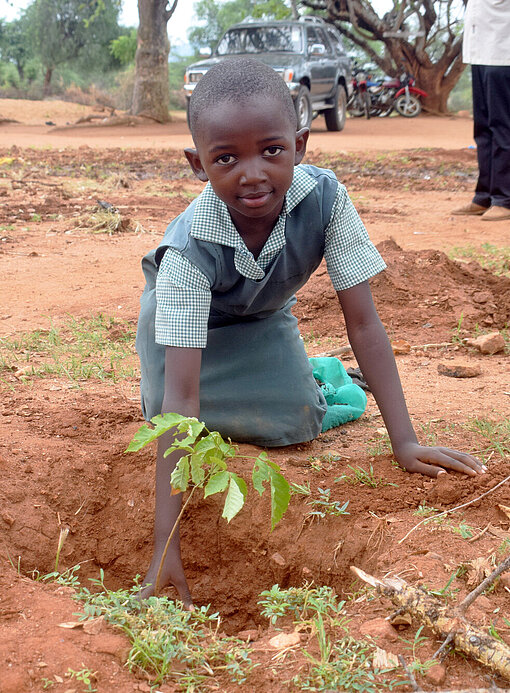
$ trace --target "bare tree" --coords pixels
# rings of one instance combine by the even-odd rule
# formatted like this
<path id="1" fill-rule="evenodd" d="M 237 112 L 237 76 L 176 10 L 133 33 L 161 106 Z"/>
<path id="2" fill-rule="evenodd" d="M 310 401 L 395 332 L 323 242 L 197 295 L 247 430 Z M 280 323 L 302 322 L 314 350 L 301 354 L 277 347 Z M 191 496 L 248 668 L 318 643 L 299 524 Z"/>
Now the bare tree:
<path id="1" fill-rule="evenodd" d="M 174 0 L 169 8 L 170 0 L 138 0 L 139 23 L 135 61 L 135 80 L 131 110 L 131 114 L 147 116 L 161 123 L 169 121 L 168 105 L 169 101 L 168 60 L 170 47 L 167 31 L 167 23 L 172 16 L 176 8 L 178 0 Z"/>
<path id="2" fill-rule="evenodd" d="M 365 52 L 370 61 L 377 65 L 387 74 L 395 77 L 402 73 L 404 66 L 416 79 L 417 85 L 429 94 L 424 105 L 428 110 L 443 113 L 447 112 L 447 102 L 449 94 L 459 79 L 464 69 L 462 58 L 462 39 L 463 13 L 467 0 L 393 0 L 393 8 L 380 17 L 368 0 L 302 0 L 302 4 L 314 10 L 326 11 L 327 20 L 335 24 L 342 33 Z M 380 55 L 374 48 L 374 40 L 384 43 L 384 52 Z"/>

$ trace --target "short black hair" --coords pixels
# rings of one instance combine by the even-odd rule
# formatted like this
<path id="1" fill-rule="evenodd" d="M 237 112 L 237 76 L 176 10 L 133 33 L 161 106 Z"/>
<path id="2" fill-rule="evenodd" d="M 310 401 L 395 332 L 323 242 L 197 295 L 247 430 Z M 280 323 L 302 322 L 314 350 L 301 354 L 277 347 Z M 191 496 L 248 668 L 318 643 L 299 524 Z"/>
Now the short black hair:
<path id="1" fill-rule="evenodd" d="M 234 57 L 224 59 L 209 69 L 200 80 L 193 91 L 189 102 L 188 119 L 192 137 L 197 131 L 200 118 L 213 106 L 223 101 L 238 103 L 248 100 L 259 94 L 268 97 L 272 97 L 279 100 L 294 129 L 297 129 L 297 118 L 292 97 L 286 84 L 280 75 L 267 65 L 253 58 Z"/>

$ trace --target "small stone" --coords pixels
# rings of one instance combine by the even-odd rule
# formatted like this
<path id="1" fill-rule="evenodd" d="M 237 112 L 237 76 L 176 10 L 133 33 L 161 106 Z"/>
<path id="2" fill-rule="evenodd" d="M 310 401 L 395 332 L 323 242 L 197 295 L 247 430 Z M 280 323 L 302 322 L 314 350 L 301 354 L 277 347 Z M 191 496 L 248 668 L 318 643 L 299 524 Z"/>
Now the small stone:
<path id="1" fill-rule="evenodd" d="M 368 635 L 372 637 L 388 641 L 392 643 L 398 641 L 398 634 L 395 628 L 384 618 L 376 618 L 362 624 L 359 632 L 363 635 Z"/>
<path id="2" fill-rule="evenodd" d="M 259 636 L 259 633 L 257 629 L 246 629 L 238 633 L 236 637 L 241 640 L 248 643 L 258 640 Z"/>
<path id="3" fill-rule="evenodd" d="M 430 667 L 430 668 L 425 675 L 425 677 L 431 684 L 436 686 L 442 684 L 446 676 L 446 668 L 441 664 L 437 663 Z"/>
<path id="4" fill-rule="evenodd" d="M 282 567 L 286 566 L 286 561 L 282 555 L 277 552 L 275 552 L 271 557 L 271 561 Z"/>
<path id="5" fill-rule="evenodd" d="M 411 347 L 408 341 L 401 339 L 391 341 L 391 346 L 394 354 L 397 355 L 407 354 L 410 353 Z"/>
<path id="6" fill-rule="evenodd" d="M 313 575 L 312 571 L 307 567 L 306 566 L 302 568 L 302 574 L 305 579 L 310 580 L 312 579 Z"/>
<path id="7" fill-rule="evenodd" d="M 486 291 L 478 291 L 473 294 L 472 298 L 475 303 L 481 304 L 486 303 L 491 300 L 492 297 L 490 293 Z"/>
<path id="8" fill-rule="evenodd" d="M 459 362 L 453 362 L 448 364 L 440 363 L 437 368 L 439 374 L 449 377 L 462 378 L 468 378 L 475 377 L 481 374 L 481 369 L 477 366 Z"/>
<path id="9" fill-rule="evenodd" d="M 275 649 L 282 650 L 299 644 L 301 641 L 300 633 L 296 631 L 291 632 L 293 633 L 280 633 L 269 640 L 269 645 Z"/>
<path id="10" fill-rule="evenodd" d="M 482 354 L 489 355 L 504 351 L 506 344 L 504 338 L 500 332 L 491 332 L 491 333 L 477 337 L 476 339 L 466 341 L 467 345 L 477 348 Z"/>

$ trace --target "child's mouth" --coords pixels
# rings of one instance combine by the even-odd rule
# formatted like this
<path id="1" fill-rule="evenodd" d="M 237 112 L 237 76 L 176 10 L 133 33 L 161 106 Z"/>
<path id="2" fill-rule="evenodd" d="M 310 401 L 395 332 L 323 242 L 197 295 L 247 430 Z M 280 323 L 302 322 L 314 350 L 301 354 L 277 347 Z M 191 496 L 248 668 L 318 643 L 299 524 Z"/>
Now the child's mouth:
<path id="1" fill-rule="evenodd" d="M 253 193 L 247 194 L 249 195 L 239 196 L 244 205 L 250 208 L 257 208 L 262 206 L 266 204 L 269 197 L 271 193 L 268 191 L 262 191 L 264 192 Z"/>

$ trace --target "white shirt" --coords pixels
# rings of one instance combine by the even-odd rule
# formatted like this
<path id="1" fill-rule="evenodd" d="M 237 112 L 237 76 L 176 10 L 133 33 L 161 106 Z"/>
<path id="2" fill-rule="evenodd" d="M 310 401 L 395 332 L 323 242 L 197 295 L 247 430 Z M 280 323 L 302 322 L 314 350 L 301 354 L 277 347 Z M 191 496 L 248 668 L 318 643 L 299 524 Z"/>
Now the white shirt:
<path id="1" fill-rule="evenodd" d="M 463 61 L 467 64 L 497 66 L 510 66 L 510 0 L 468 0 L 465 16 L 463 42 Z"/>

